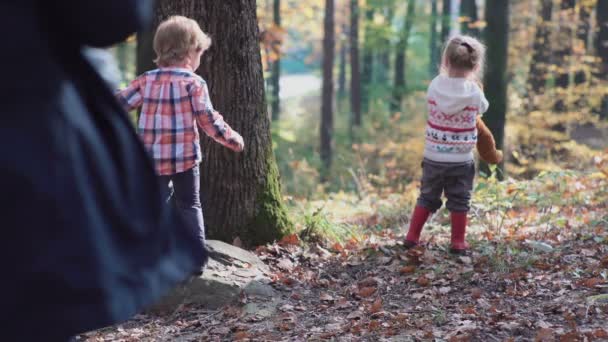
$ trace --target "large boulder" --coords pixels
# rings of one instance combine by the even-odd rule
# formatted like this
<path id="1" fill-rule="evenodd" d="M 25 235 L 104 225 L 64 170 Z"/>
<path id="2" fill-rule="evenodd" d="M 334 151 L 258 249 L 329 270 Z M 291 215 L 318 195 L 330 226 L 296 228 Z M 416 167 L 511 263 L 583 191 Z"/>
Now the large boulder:
<path id="1" fill-rule="evenodd" d="M 177 309 L 182 304 L 198 304 L 212 310 L 235 302 L 243 292 L 249 296 L 271 298 L 275 296 L 275 291 L 269 284 L 270 269 L 253 253 L 220 241 L 208 240 L 207 244 L 210 258 L 207 266 L 202 276 L 193 278 L 178 287 L 149 310 L 154 313 L 163 313 Z"/>

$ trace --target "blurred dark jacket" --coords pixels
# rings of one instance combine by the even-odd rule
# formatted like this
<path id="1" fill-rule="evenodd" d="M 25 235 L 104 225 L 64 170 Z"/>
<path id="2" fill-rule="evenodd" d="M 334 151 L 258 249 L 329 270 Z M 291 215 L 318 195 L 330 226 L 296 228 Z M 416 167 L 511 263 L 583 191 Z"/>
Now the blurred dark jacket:
<path id="1" fill-rule="evenodd" d="M 115 101 L 110 90 L 83 57 L 81 51 L 83 46 L 103 47 L 123 40 L 140 28 L 151 11 L 151 0 L 112 0 L 94 1 L 72 0 L 2 0 L 0 4 L 0 30 L 3 34 L 0 52 L 0 114 L 0 226 L 0 250 L 1 340 L 6 341 L 60 341 L 79 333 L 125 320 L 154 301 L 200 266 L 206 257 L 206 252 L 166 205 L 151 162 L 139 142 L 126 115 Z"/>

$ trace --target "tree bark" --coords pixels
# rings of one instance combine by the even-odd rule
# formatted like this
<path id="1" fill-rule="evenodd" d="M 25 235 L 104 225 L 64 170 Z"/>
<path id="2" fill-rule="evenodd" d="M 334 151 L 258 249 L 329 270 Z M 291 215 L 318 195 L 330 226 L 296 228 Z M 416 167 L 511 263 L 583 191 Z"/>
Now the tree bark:
<path id="1" fill-rule="evenodd" d="M 430 56 L 429 73 L 431 78 L 435 77 L 438 74 L 439 64 L 440 44 L 437 36 L 438 34 L 437 29 L 438 15 L 437 0 L 431 0 L 431 7 L 430 30 L 430 37 L 429 46 Z"/>
<path id="2" fill-rule="evenodd" d="M 348 38 L 347 31 L 347 25 L 344 23 L 343 27 L 340 45 L 339 62 L 338 90 L 338 97 L 341 99 L 345 97 L 346 93 L 346 79 L 347 57 L 347 48 L 348 50 L 347 42 Z"/>
<path id="3" fill-rule="evenodd" d="M 323 53 L 323 70 L 322 95 L 320 133 L 320 154 L 323 167 L 321 174 L 321 181 L 327 181 L 331 169 L 332 159 L 333 112 L 333 98 L 334 92 L 333 79 L 335 32 L 335 22 L 334 18 L 335 14 L 334 0 L 326 0 L 324 26 Z"/>
<path id="4" fill-rule="evenodd" d="M 551 59 L 551 43 L 550 39 L 553 8 L 553 0 L 541 0 L 540 16 L 539 16 L 534 39 L 532 57 L 529 68 L 528 80 L 529 102 L 529 109 L 533 110 L 537 108 L 533 100 L 536 95 L 540 95 L 544 93 Z"/>
<path id="5" fill-rule="evenodd" d="M 465 18 L 461 25 L 461 31 L 465 34 L 470 35 L 475 37 L 479 37 L 479 29 L 475 27 L 471 27 L 478 21 L 478 10 L 476 0 L 461 0 L 460 7 L 460 16 Z"/>
<path id="6" fill-rule="evenodd" d="M 199 72 L 207 81 L 214 106 L 234 129 L 242 134 L 245 142 L 245 151 L 240 154 L 233 153 L 205 136 L 201 138 L 203 161 L 201 165 L 201 197 L 208 237 L 232 243 L 237 236 L 250 245 L 264 244 L 279 239 L 290 232 L 293 226 L 282 203 L 278 170 L 272 148 L 270 125 L 265 101 L 263 73 L 258 39 L 259 35 L 255 0 L 235 0 L 227 1 L 205 0 L 161 0 L 156 3 L 156 24 L 171 15 L 182 15 L 195 19 L 214 40 L 212 46 L 203 56 Z"/>
<path id="7" fill-rule="evenodd" d="M 581 1 L 579 4 L 579 15 L 577 27 L 576 36 L 578 43 L 582 49 L 584 56 L 587 52 L 589 47 L 589 35 L 591 27 L 591 14 L 592 8 L 585 2 Z M 574 81 L 575 85 L 580 85 L 585 83 L 587 79 L 586 70 L 590 66 L 586 63 L 580 62 L 577 65 L 576 71 L 574 77 Z"/>
<path id="8" fill-rule="evenodd" d="M 441 37 L 441 44 L 445 44 L 450 35 L 451 27 L 451 0 L 442 0 L 442 14 Z"/>
<path id="9" fill-rule="evenodd" d="M 362 92 L 361 101 L 362 111 L 365 113 L 369 112 L 369 107 L 371 98 L 370 94 L 372 89 L 372 83 L 374 72 L 374 58 L 373 47 L 370 40 L 372 29 L 371 30 L 374 18 L 374 8 L 368 3 L 368 8 L 365 12 L 365 44 L 363 44 L 363 69 L 361 72 L 361 79 L 363 94 Z"/>
<path id="10" fill-rule="evenodd" d="M 600 84 L 608 84 L 608 0 L 598 0 L 596 7 L 596 21 L 598 29 L 595 35 L 594 43 L 596 51 L 596 53 L 600 60 L 598 69 L 599 69 L 597 77 L 600 81 Z M 601 118 L 608 119 L 608 93 L 605 89 L 600 104 L 600 108 L 595 111 L 598 112 Z"/>
<path id="11" fill-rule="evenodd" d="M 279 52 L 277 59 L 272 63 L 271 82 L 271 105 L 272 121 L 278 121 L 280 117 L 280 88 L 281 66 L 281 57 Z M 281 0 L 274 0 L 273 7 L 273 17 L 274 25 L 279 28 L 281 27 Z M 277 49 L 280 51 L 280 47 Z"/>
<path id="12" fill-rule="evenodd" d="M 395 70 L 394 81 L 393 96 L 390 107 L 392 112 L 400 111 L 403 95 L 406 91 L 406 76 L 405 78 L 406 60 L 409 37 L 413 23 L 415 12 L 415 0 L 409 0 L 407 4 L 407 12 L 401 35 L 397 44 L 397 49 L 395 60 Z"/>
<path id="13" fill-rule="evenodd" d="M 560 25 L 557 40 L 557 48 L 554 54 L 554 64 L 557 70 L 555 80 L 555 84 L 557 92 L 554 106 L 554 110 L 558 112 L 563 112 L 567 110 L 567 102 L 568 88 L 570 84 L 570 61 L 573 51 L 573 23 L 576 0 L 561 0 L 559 22 Z"/>
<path id="14" fill-rule="evenodd" d="M 509 35 L 509 2 L 502 0 L 489 0 L 486 2 L 485 17 L 487 25 L 484 31 L 487 48 L 487 72 L 485 78 L 485 93 L 490 103 L 490 110 L 484 116 L 484 121 L 490 129 L 495 139 L 497 149 L 503 149 L 504 141 L 504 130 L 506 118 L 507 104 L 507 78 L 506 74 L 507 68 L 508 47 Z M 498 175 L 501 180 L 504 175 L 504 162 L 499 165 L 500 171 Z M 489 174 L 488 165 L 482 164 L 482 170 Z"/>
<path id="15" fill-rule="evenodd" d="M 359 7 L 358 0 L 351 0 L 350 4 L 351 8 L 351 26 L 349 34 L 350 40 L 350 52 L 351 74 L 350 86 L 351 90 L 350 98 L 351 104 L 351 138 L 352 136 L 352 126 L 361 127 L 361 77 L 359 59 Z"/>
<path id="16" fill-rule="evenodd" d="M 362 111 L 365 113 L 369 112 L 371 99 L 371 94 L 374 69 L 374 57 L 371 36 L 374 13 L 374 10 L 368 2 L 368 9 L 366 10 L 365 23 L 365 39 L 362 60 L 362 74 L 361 79 L 363 91 L 362 96 Z"/>
<path id="17" fill-rule="evenodd" d="M 390 38 L 385 36 L 382 40 L 380 50 L 381 50 L 378 57 L 378 63 L 379 69 L 377 74 L 378 78 L 377 80 L 379 84 L 386 84 L 389 82 L 390 64 L 390 55 L 392 50 Z M 393 4 L 391 1 L 384 10 L 385 17 L 388 27 L 392 26 L 393 16 L 394 18 L 394 11 Z"/>

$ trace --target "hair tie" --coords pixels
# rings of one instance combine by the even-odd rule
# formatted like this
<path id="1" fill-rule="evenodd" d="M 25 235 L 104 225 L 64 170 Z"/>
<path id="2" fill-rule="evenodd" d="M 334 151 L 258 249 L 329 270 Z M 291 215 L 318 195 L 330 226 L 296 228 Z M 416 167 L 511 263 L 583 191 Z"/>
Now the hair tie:
<path id="1" fill-rule="evenodd" d="M 466 47 L 469 53 L 473 53 L 474 51 L 473 47 L 468 43 L 466 42 L 462 42 L 461 45 Z"/>

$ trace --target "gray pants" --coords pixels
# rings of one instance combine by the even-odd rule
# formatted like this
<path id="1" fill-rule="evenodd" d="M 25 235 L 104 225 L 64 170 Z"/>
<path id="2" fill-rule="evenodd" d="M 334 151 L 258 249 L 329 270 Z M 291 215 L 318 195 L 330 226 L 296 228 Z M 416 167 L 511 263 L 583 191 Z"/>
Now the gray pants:
<path id="1" fill-rule="evenodd" d="M 205 244 L 205 236 L 204 223 L 200 195 L 200 175 L 199 166 L 197 165 L 193 168 L 184 172 L 171 175 L 161 176 L 160 178 L 163 185 L 168 187 L 171 182 L 173 186 L 169 193 L 169 200 L 171 200 L 184 221 L 198 236 L 203 245 Z"/>
<path id="2" fill-rule="evenodd" d="M 420 195 L 417 201 L 417 205 L 422 206 L 434 212 L 442 206 L 442 192 L 447 198 L 446 208 L 451 212 L 469 212 L 471 195 L 475 173 L 475 163 L 472 161 L 461 163 L 447 163 L 432 161 L 425 158 L 422 163 L 423 174 L 422 178 Z"/>

